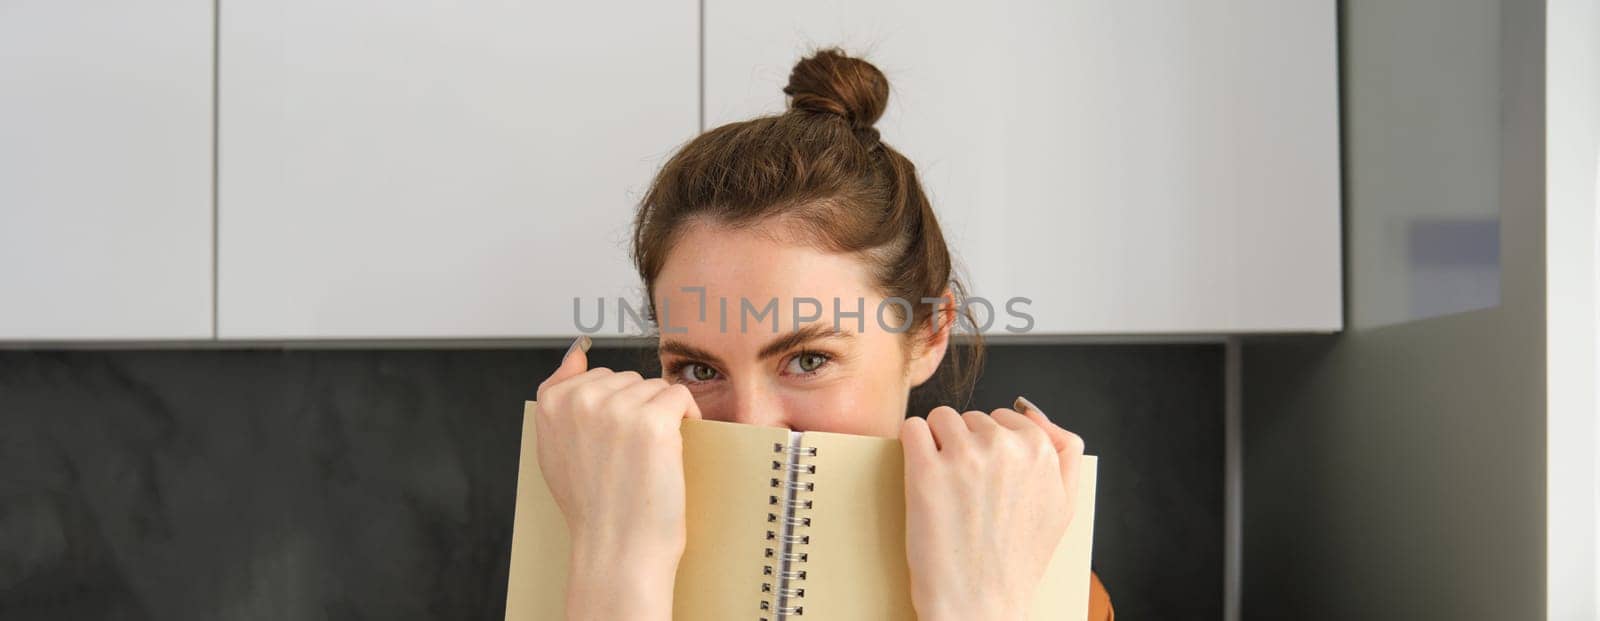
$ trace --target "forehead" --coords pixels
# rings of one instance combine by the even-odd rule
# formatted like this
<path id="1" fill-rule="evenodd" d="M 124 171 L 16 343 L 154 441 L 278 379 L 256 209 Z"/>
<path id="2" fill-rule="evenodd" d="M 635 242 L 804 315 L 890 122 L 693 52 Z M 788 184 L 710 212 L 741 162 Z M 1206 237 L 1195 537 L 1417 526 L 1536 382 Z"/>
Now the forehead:
<path id="1" fill-rule="evenodd" d="M 706 322 L 716 327 L 720 302 L 725 299 L 730 323 L 737 321 L 743 303 L 758 311 L 775 299 L 780 326 L 791 327 L 797 298 L 812 298 L 821 305 L 825 321 L 831 321 L 834 297 L 843 311 L 854 312 L 861 301 L 869 315 L 881 299 L 872 285 L 867 264 L 858 255 L 829 252 L 797 241 L 770 226 L 732 227 L 697 222 L 683 229 L 666 259 L 654 285 L 658 314 L 665 304 L 670 307 L 670 324 L 696 330 L 702 297 L 707 307 Z M 800 310 L 802 315 L 814 313 L 812 307 L 803 305 Z"/>

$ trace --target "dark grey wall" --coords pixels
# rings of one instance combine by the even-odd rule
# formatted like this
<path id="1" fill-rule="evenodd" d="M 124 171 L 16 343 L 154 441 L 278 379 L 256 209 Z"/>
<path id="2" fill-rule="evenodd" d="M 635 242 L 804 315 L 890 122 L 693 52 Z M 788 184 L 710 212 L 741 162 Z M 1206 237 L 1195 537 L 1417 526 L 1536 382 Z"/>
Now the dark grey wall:
<path id="1" fill-rule="evenodd" d="M 558 360 L 560 350 L 453 351 L 148 351 L 0 352 L 0 619 L 500 619 L 503 613 L 522 403 Z M 1122 618 L 1217 619 L 1221 609 L 1222 350 L 1218 345 L 995 346 L 975 403 L 993 409 L 1024 392 L 1060 423 L 1081 433 L 1101 460 L 1095 562 Z M 636 369 L 644 355 L 636 350 L 600 349 L 594 364 Z"/>
<path id="2" fill-rule="evenodd" d="M 1345 185 L 1347 331 L 1336 337 L 1245 341 L 1243 362 L 1244 430 L 1243 616 L 1247 619 L 1545 619 L 1545 559 L 1544 3 L 1537 0 L 1348 0 L 1341 4 Z M 1466 212 L 1475 218 L 1484 203 L 1499 222 L 1499 306 L 1409 322 L 1383 310 L 1407 289 L 1387 287 L 1410 268 L 1391 247 L 1418 218 Z"/>

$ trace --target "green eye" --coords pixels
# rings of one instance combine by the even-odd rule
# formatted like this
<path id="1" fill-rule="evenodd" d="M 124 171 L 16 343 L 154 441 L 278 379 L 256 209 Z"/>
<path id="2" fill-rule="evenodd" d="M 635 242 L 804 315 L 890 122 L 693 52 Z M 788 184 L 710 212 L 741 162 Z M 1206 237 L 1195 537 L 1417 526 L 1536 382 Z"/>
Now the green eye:
<path id="1" fill-rule="evenodd" d="M 691 382 L 703 382 L 712 380 L 717 377 L 717 372 L 709 366 L 698 363 L 690 363 L 683 366 L 679 372 L 680 377 L 686 381 Z"/>
<path id="2" fill-rule="evenodd" d="M 790 365 L 796 373 L 808 374 L 813 372 L 828 362 L 829 358 L 827 355 L 813 352 L 806 352 L 798 355 L 793 358 Z"/>

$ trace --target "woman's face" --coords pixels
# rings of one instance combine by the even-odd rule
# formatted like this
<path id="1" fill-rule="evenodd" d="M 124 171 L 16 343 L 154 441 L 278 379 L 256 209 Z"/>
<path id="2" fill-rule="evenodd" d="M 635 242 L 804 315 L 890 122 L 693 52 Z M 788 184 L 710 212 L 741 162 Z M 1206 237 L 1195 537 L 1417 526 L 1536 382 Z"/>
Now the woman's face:
<path id="1" fill-rule="evenodd" d="M 878 309 L 884 297 L 872 287 L 867 265 L 857 256 L 829 253 L 795 241 L 774 225 L 738 228 L 699 223 L 687 226 L 680 234 L 654 284 L 660 335 L 660 358 L 664 379 L 689 386 L 705 419 L 808 430 L 895 437 L 905 414 L 910 389 L 930 378 L 942 357 L 948 340 L 924 331 L 897 332 L 903 321 L 892 304 L 885 308 L 880 325 Z M 921 347 L 906 347 L 914 334 Z"/>

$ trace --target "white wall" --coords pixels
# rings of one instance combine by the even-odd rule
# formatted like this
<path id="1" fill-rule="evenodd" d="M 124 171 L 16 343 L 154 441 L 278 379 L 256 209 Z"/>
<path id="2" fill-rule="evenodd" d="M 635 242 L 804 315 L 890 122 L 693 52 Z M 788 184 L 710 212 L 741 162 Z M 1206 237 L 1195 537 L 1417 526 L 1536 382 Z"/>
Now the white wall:
<path id="1" fill-rule="evenodd" d="M 598 298 L 640 300 L 626 247 L 634 207 L 666 153 L 695 134 L 698 122 L 697 5 L 690 0 L 583 3 L 496 2 L 447 4 L 424 0 L 332 4 L 310 0 L 229 0 L 220 10 L 217 335 L 220 340 L 507 338 L 572 337 L 574 297 L 582 297 L 594 313 Z"/>
<path id="2" fill-rule="evenodd" d="M 1600 7 L 1592 0 L 1550 0 L 1547 5 L 1546 151 L 1547 249 L 1548 515 L 1548 616 L 1551 620 L 1600 619 L 1599 593 L 1600 523 L 1600 425 L 1596 421 L 1600 350 L 1596 293 L 1600 283 L 1600 244 L 1597 240 L 1597 185 L 1600 181 L 1600 51 Z"/>
<path id="3" fill-rule="evenodd" d="M 838 45 L 875 63 L 891 81 L 889 106 L 877 126 L 884 139 L 914 162 L 970 290 L 1003 312 L 990 333 L 1005 334 L 1004 300 L 1027 297 L 1036 335 L 1193 334 L 1338 331 L 1341 327 L 1336 5 L 1322 0 L 1230 0 L 1223 9 L 1206 3 L 1163 0 L 1009 0 L 976 4 L 922 3 L 911 0 L 822 0 L 807 2 L 708 0 L 704 5 L 706 127 L 784 110 L 783 87 L 796 60 L 816 46 Z"/>
<path id="4" fill-rule="evenodd" d="M 103 342 L 155 339 L 210 339 L 212 335 L 212 236 L 213 4 L 205 0 L 161 0 L 62 2 L 55 0 L 8 0 L 0 3 L 0 342 L 35 340 Z"/>

